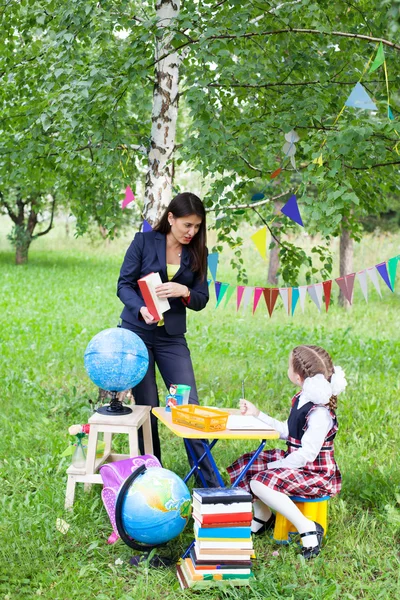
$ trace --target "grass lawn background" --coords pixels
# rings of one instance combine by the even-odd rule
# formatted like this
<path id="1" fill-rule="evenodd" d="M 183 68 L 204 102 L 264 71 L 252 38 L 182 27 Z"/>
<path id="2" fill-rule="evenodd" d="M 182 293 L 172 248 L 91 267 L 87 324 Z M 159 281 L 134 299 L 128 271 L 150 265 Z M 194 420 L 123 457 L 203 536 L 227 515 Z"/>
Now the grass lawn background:
<path id="1" fill-rule="evenodd" d="M 49 600 L 104 599 L 132 600 L 193 597 L 193 592 L 182 592 L 172 570 L 131 569 L 128 562 L 133 552 L 119 541 L 114 547 L 106 544 L 111 527 L 100 497 L 100 485 L 85 494 L 79 483 L 73 513 L 63 512 L 68 460 L 59 456 L 69 443 L 68 425 L 87 422 L 90 415 L 89 398 L 95 399 L 97 391 L 84 371 L 83 354 L 89 340 L 102 329 L 117 325 L 121 305 L 114 292 L 122 258 L 132 235 L 105 244 L 66 236 L 62 225 L 32 245 L 28 266 L 15 267 L 13 253 L 5 238 L 9 222 L 0 218 L 0 381 L 1 385 L 0 496 L 0 600 L 12 600 L 42 597 Z M 245 377 L 247 397 L 273 416 L 287 418 L 294 389 L 286 377 L 288 354 L 297 343 L 322 344 L 348 373 L 348 391 L 339 398 L 338 416 L 340 428 L 336 444 L 336 457 L 343 474 L 343 492 L 330 503 L 329 535 L 319 558 L 305 564 L 295 547 L 277 547 L 265 536 L 255 539 L 258 560 L 255 564 L 256 581 L 251 588 L 216 588 L 196 593 L 194 597 L 212 599 L 385 599 L 399 597 L 399 542 L 400 538 L 399 489 L 400 304 L 399 290 L 392 294 L 381 281 L 382 300 L 369 282 L 369 304 L 365 303 L 357 281 L 353 308 L 347 312 L 336 307 L 337 285 L 333 283 L 334 301 L 327 314 L 319 312 L 308 297 L 304 316 L 299 305 L 293 318 L 286 315 L 280 298 L 271 319 L 262 299 L 254 317 L 249 309 L 237 313 L 234 296 L 226 308 L 215 309 L 214 286 L 210 286 L 211 300 L 205 311 L 189 314 L 188 341 L 191 349 L 201 403 L 219 406 L 236 406 Z M 369 267 L 400 253 L 400 236 L 369 236 L 355 247 L 355 269 Z M 183 444 L 161 427 L 164 466 L 184 476 L 187 470 Z M 243 252 L 251 286 L 265 284 L 266 266 L 249 240 Z M 240 454 L 254 446 L 250 442 L 231 441 L 216 445 L 215 456 L 221 470 Z M 229 250 L 220 254 L 219 280 L 237 283 L 229 265 Z M 180 554 L 191 539 L 191 522 L 183 534 L 168 546 L 172 553 Z M 71 525 L 66 536 L 56 530 L 56 518 L 62 518 Z M 123 452 L 126 442 L 124 436 L 116 441 Z M 165 393 L 160 381 L 160 396 Z M 250 229 L 243 232 L 249 239 Z"/>

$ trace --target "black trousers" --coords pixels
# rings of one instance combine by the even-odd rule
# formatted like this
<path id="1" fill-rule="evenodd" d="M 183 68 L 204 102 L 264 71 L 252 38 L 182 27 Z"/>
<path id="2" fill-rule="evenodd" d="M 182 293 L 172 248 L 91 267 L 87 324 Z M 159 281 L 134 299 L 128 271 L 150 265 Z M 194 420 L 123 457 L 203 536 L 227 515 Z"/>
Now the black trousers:
<path id="1" fill-rule="evenodd" d="M 184 334 L 169 335 L 166 331 L 164 326 L 159 326 L 151 330 L 146 330 L 122 320 L 121 326 L 136 333 L 145 343 L 149 354 L 149 365 L 147 373 L 141 382 L 132 390 L 137 405 L 147 405 L 152 407 L 159 406 L 159 398 L 156 384 L 155 365 L 157 365 L 168 391 L 171 384 L 182 384 L 191 386 L 189 404 L 199 404 L 193 368 L 189 349 Z M 220 487 L 210 462 L 206 459 L 202 461 L 201 471 L 209 487 Z M 158 420 L 152 413 L 151 422 L 154 455 L 161 461 L 161 451 L 158 430 Z M 201 440 L 191 440 L 196 456 L 199 457 L 205 452 Z M 139 446 L 142 453 L 144 453 L 143 439 L 140 430 L 139 435 Z M 192 465 L 192 460 L 188 453 L 189 464 Z"/>

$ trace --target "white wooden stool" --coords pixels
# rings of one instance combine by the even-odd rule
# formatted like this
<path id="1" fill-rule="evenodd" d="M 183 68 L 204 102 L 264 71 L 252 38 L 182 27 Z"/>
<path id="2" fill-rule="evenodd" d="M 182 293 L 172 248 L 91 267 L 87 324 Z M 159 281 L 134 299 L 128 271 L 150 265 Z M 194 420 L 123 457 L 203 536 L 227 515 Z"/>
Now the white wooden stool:
<path id="1" fill-rule="evenodd" d="M 93 482 L 102 484 L 101 474 L 97 473 L 100 466 L 107 462 L 114 462 L 139 455 L 138 430 L 142 426 L 145 454 L 153 454 L 153 449 L 150 416 L 151 407 L 147 406 L 140 406 L 134 405 L 131 414 L 119 416 L 105 415 L 95 413 L 89 418 L 90 430 L 88 436 L 86 463 L 84 468 L 77 468 L 72 465 L 67 469 L 68 478 L 66 491 L 65 504 L 66 509 L 72 508 L 74 501 L 76 483 L 83 482 L 87 490 Z M 129 455 L 112 453 L 112 435 L 120 433 L 129 434 Z M 96 451 L 99 432 L 104 434 L 105 447 L 103 456 L 96 459 Z"/>

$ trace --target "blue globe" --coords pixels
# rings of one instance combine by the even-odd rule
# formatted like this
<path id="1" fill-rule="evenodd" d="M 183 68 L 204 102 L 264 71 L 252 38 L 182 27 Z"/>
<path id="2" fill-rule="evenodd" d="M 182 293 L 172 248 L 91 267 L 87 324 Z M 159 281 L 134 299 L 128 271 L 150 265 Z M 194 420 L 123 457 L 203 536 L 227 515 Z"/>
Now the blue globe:
<path id="1" fill-rule="evenodd" d="M 181 478 L 171 471 L 163 468 L 154 467 L 146 470 L 135 479 L 127 491 L 123 500 L 121 514 L 123 528 L 127 534 L 137 542 L 155 546 L 166 543 L 180 534 L 186 526 L 191 514 L 191 495 L 186 485 Z"/>
<path id="2" fill-rule="evenodd" d="M 95 385 L 105 390 L 120 392 L 135 386 L 141 381 L 147 372 L 149 361 L 148 352 L 146 346 L 139 336 L 129 330 L 121 328 L 109 328 L 95 335 L 89 343 L 84 353 L 84 362 L 87 373 Z"/>

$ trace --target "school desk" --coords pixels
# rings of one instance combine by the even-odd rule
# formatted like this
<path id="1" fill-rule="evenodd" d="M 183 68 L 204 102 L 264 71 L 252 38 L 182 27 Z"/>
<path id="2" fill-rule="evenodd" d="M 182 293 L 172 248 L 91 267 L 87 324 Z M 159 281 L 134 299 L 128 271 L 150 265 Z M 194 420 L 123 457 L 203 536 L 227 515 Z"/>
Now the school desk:
<path id="1" fill-rule="evenodd" d="M 200 468 L 201 463 L 207 456 L 211 464 L 221 487 L 226 487 L 212 455 L 212 450 L 216 443 L 220 440 L 238 439 L 243 440 L 261 440 L 259 445 L 254 455 L 233 483 L 231 487 L 236 487 L 263 449 L 267 440 L 280 438 L 278 432 L 272 429 L 256 430 L 233 430 L 225 429 L 220 431 L 206 432 L 199 430 L 176 424 L 172 422 L 172 414 L 163 407 L 156 407 L 151 410 L 155 416 L 171 431 L 177 436 L 183 438 L 187 449 L 194 464 L 184 479 L 185 484 L 196 472 L 204 487 L 208 487 Z M 195 454 L 191 442 L 194 438 L 203 442 L 204 452 L 198 459 Z M 225 410 L 231 414 L 240 414 L 239 409 L 220 409 Z M 209 444 L 206 440 L 212 440 Z"/>

